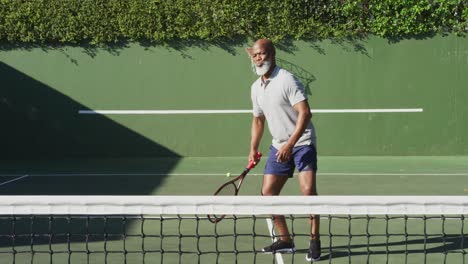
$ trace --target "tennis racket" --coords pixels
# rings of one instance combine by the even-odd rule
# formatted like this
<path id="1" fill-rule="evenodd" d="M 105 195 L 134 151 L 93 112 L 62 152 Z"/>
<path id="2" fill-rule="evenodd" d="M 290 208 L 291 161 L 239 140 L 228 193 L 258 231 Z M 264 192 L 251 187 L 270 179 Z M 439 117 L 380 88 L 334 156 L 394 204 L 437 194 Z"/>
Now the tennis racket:
<path id="1" fill-rule="evenodd" d="M 222 185 L 215 191 L 214 195 L 228 195 L 233 196 L 237 195 L 239 191 L 245 177 L 251 169 L 255 167 L 258 163 L 259 162 L 262 155 L 260 152 L 257 152 L 255 159 L 255 160 L 249 162 L 249 163 L 242 173 L 234 179 L 227 182 Z M 216 223 L 222 220 L 225 216 L 226 215 L 208 215 L 208 219 L 213 223 Z"/>

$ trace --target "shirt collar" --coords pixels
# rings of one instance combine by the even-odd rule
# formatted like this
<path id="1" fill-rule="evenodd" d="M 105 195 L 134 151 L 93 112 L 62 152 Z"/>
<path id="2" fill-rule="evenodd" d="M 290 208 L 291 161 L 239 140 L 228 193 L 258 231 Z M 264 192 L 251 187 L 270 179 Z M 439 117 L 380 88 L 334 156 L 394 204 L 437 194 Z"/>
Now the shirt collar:
<path id="1" fill-rule="evenodd" d="M 262 77 L 260 77 L 261 85 L 264 89 L 269 84 L 271 80 L 275 78 L 279 71 L 280 67 L 276 65 L 269 78 L 265 80 L 264 81 Z"/>

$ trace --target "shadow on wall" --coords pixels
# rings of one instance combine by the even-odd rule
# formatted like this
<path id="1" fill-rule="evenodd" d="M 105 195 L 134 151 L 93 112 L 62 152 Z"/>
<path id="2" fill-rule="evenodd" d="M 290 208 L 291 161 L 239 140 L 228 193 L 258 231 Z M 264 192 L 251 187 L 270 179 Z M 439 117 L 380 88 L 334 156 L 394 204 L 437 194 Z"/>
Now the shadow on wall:
<path id="1" fill-rule="evenodd" d="M 144 137 L 104 116 L 96 115 L 78 115 L 80 109 L 89 109 L 65 95 L 0 61 L 0 118 L 2 125 L 0 132 L 0 162 L 9 165 L 18 163 L 17 173 L 28 173 L 72 172 L 87 173 L 86 181 L 81 177 L 61 176 L 57 173 L 52 177 L 30 177 L 26 182 L 20 181 L 10 185 L 0 186 L 0 194 L 74 194 L 78 195 L 105 194 L 112 195 L 149 194 L 161 184 L 166 174 L 172 170 L 180 158 L 178 154 Z M 157 167 L 158 176 L 147 175 L 136 180 L 123 175 L 130 172 L 139 173 L 153 171 Z M 104 177 L 89 172 L 108 173 Z M 1 166 L 0 171 L 5 175 L 5 166 Z M 30 167 L 42 167 L 39 172 Z"/>
<path id="2" fill-rule="evenodd" d="M 310 95 L 312 94 L 310 88 L 310 84 L 316 80 L 316 77 L 309 71 L 295 64 L 285 60 L 284 59 L 276 58 L 277 61 L 280 66 L 290 72 L 300 80 L 304 86 L 305 89 L 307 94 Z"/>

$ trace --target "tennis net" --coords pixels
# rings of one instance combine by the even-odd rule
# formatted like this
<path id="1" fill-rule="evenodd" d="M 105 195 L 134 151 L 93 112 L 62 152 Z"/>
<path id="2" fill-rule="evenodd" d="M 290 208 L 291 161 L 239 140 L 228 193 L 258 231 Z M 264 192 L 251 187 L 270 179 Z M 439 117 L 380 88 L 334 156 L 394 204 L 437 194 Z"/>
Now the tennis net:
<path id="1" fill-rule="evenodd" d="M 322 262 L 329 263 L 465 263 L 468 242 L 465 242 L 468 210 L 468 197 L 462 196 L 323 196 L 313 197 L 291 196 L 264 197 L 256 196 L 221 197 L 206 196 L 3 196 L 0 200 L 0 263 L 304 263 L 310 234 L 309 214 L 321 214 Z M 294 254 L 264 254 L 260 250 L 277 238 L 271 223 L 272 214 L 284 214 L 297 248 Z M 213 225 L 207 218 L 207 214 L 227 214 L 226 219 Z"/>

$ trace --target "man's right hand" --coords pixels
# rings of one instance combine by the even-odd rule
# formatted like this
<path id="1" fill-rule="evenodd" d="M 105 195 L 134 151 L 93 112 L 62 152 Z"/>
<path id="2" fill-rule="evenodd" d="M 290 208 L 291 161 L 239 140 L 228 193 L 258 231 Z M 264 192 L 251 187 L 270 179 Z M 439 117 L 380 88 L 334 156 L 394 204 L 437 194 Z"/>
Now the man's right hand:
<path id="1" fill-rule="evenodd" d="M 258 158 L 257 156 L 258 150 L 251 150 L 249 154 L 249 158 L 248 156 L 249 162 L 254 161 L 256 165 L 256 163 Z"/>

